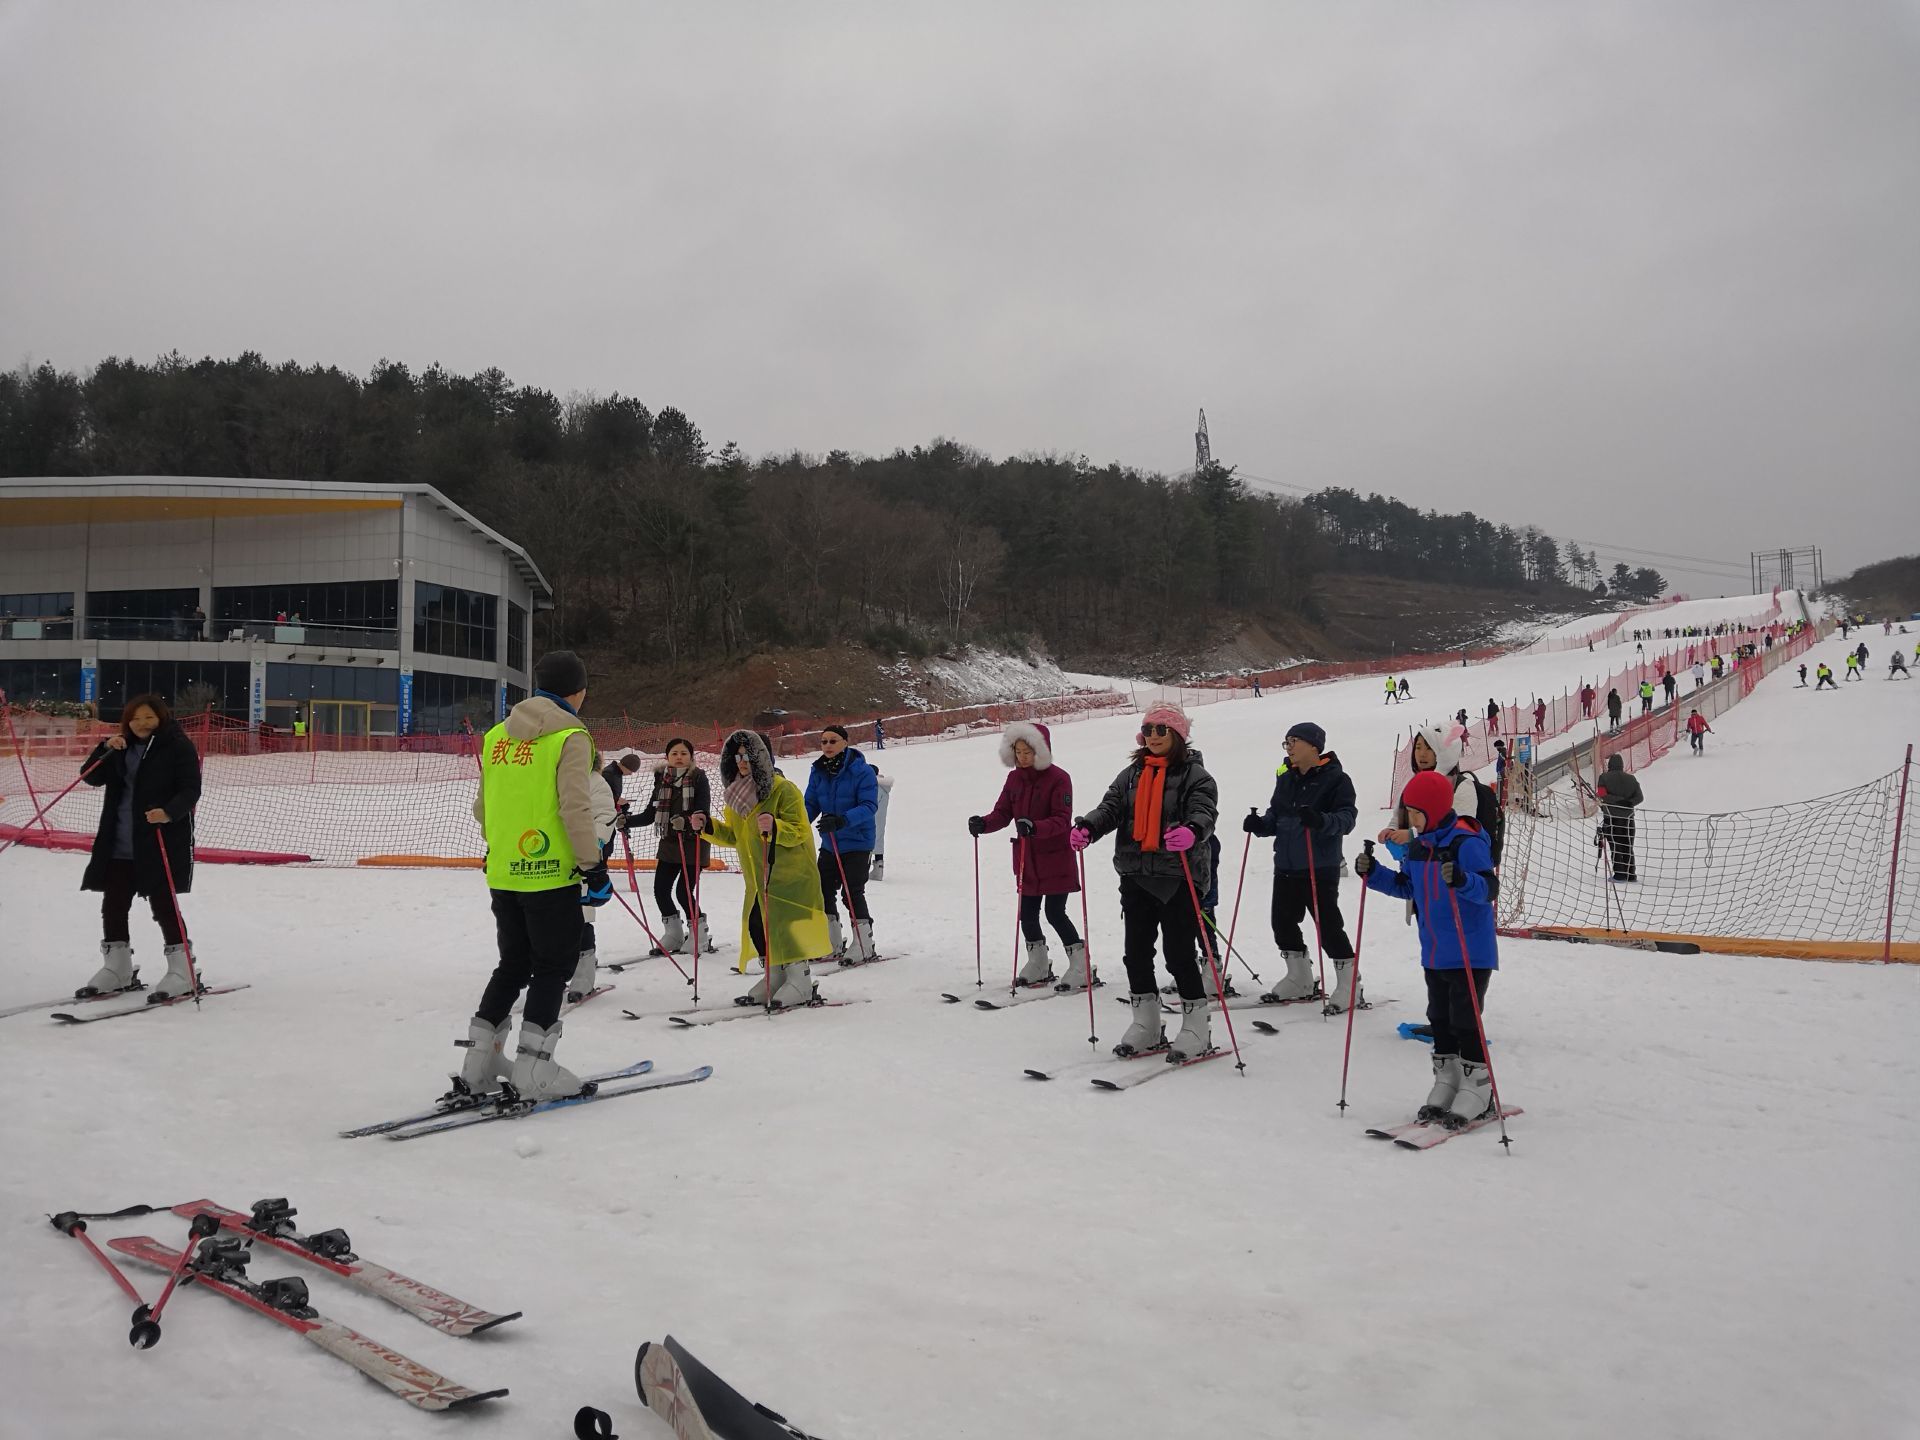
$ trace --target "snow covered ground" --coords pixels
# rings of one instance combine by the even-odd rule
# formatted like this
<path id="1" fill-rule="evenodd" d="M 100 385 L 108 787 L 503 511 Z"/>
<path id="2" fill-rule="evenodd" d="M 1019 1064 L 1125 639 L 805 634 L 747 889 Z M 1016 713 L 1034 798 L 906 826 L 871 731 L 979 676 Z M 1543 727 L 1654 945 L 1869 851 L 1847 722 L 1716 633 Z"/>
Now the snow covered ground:
<path id="1" fill-rule="evenodd" d="M 491 923 L 473 873 L 204 869 L 186 906 L 206 971 L 254 988 L 187 1008 L 68 1030 L 34 1014 L 0 1021 L 12 1102 L 0 1114 L 0 1206 L 14 1237 L 0 1252 L 6 1437 L 411 1436 L 450 1426 L 477 1437 L 563 1436 L 578 1405 L 606 1408 L 627 1440 L 668 1434 L 632 1397 L 632 1351 L 670 1330 L 743 1390 L 832 1438 L 1281 1435 L 1289 1437 L 1896 1437 L 1920 1433 L 1911 1199 L 1920 1176 L 1917 970 L 1506 943 L 1487 1022 L 1515 1145 L 1481 1131 L 1418 1155 L 1363 1138 L 1364 1126 L 1403 1120 L 1426 1091 L 1428 1051 L 1394 1032 L 1422 1012 L 1414 933 L 1390 905 L 1367 909 L 1364 967 L 1377 1008 L 1357 1018 L 1347 1114 L 1338 1112 L 1343 1024 L 1290 1009 L 1265 1038 L 1237 1011 L 1246 1074 L 1220 1061 L 1121 1095 L 1020 1074 L 1089 1055 L 1087 1006 L 1065 998 L 996 1014 L 940 1003 L 938 992 L 974 993 L 972 853 L 963 818 L 992 804 L 1002 773 L 985 736 L 893 750 L 887 881 L 871 890 L 891 964 L 823 980 L 827 993 L 872 1004 L 676 1033 L 658 1016 L 690 999 L 674 972 L 643 966 L 569 1021 L 560 1055 L 580 1069 L 651 1057 L 662 1071 L 714 1064 L 706 1085 L 395 1145 L 333 1134 L 436 1094 L 491 961 Z M 321 1310 L 470 1385 L 512 1387 L 511 1398 L 457 1420 L 420 1416 L 288 1333 L 190 1288 L 175 1299 L 157 1350 L 127 1348 L 124 1298 L 42 1217 L 51 1210 L 289 1195 L 311 1228 L 346 1226 L 363 1254 L 522 1320 L 472 1340 L 453 1340 L 290 1261 L 262 1255 L 256 1274 L 305 1273 Z M 1382 706 L 1377 677 L 1231 700 L 1196 712 L 1194 738 L 1221 782 L 1229 914 L 1246 806 L 1265 803 L 1287 723 L 1316 719 L 1356 777 L 1365 830 L 1379 824 L 1394 739 L 1415 719 L 1564 687 L 1632 655 L 1632 646 L 1415 674 L 1412 706 Z M 1651 805 L 1717 809 L 1830 790 L 1884 772 L 1920 726 L 1920 683 L 1883 683 L 1886 639 L 1869 631 L 1873 679 L 1833 695 L 1796 692 L 1790 666 L 1719 722 L 1702 760 L 1678 752 L 1644 774 Z M 7 942 L 0 1006 L 62 993 L 92 970 L 96 920 L 74 856 L 14 849 L 0 859 Z M 1135 722 L 1115 716 L 1056 727 L 1056 750 L 1086 805 L 1124 761 Z M 1003 840 L 980 844 L 989 988 L 1011 968 L 1010 878 Z M 1118 920 L 1107 844 L 1088 852 L 1095 959 L 1117 981 Z M 1256 845 L 1246 879 L 1239 945 L 1271 981 L 1267 858 Z M 706 895 L 723 942 L 737 935 L 738 878 L 713 876 Z M 638 954 L 639 930 L 617 910 L 600 918 L 603 955 Z M 163 1217 L 94 1227 L 180 1242 L 185 1222 Z M 1101 1050 L 1125 1028 L 1112 984 L 1094 1005 Z M 702 969 L 703 1004 L 744 987 L 711 965 Z M 135 947 L 151 978 L 159 939 L 138 915 Z"/>

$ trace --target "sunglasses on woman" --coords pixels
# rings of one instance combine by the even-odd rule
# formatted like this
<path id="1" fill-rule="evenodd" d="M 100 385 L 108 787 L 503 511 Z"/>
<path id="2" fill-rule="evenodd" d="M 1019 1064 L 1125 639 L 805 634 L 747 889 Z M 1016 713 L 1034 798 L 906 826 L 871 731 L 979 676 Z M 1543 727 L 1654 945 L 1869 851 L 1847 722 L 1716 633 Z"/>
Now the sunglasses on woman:
<path id="1" fill-rule="evenodd" d="M 1151 737 L 1165 736 L 1174 733 L 1171 726 L 1165 724 L 1155 723 L 1141 726 L 1143 735 Z"/>

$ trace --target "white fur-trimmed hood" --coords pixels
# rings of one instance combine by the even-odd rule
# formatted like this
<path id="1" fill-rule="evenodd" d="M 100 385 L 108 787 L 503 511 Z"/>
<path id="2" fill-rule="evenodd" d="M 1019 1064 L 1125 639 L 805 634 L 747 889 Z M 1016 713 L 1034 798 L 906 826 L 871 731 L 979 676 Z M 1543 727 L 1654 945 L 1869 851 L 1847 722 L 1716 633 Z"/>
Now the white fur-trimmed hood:
<path id="1" fill-rule="evenodd" d="M 1034 768 L 1041 771 L 1050 768 L 1053 759 L 1048 728 L 1039 722 L 1017 721 L 1006 725 L 1003 729 L 999 750 L 999 755 L 1003 765 L 1010 769 L 1016 766 L 1013 748 L 1015 741 L 1024 740 L 1035 750 Z"/>

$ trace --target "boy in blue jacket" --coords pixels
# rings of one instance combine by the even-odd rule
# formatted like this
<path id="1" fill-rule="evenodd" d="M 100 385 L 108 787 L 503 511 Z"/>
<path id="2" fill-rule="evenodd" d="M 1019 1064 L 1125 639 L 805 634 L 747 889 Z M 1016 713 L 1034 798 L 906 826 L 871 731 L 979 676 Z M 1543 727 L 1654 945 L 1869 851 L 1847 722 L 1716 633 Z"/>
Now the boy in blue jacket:
<path id="1" fill-rule="evenodd" d="M 1398 871 L 1381 866 L 1369 853 L 1356 858 L 1353 868 L 1371 890 L 1414 902 L 1428 997 L 1427 1015 L 1434 1039 L 1434 1084 L 1417 1118 L 1459 1128 L 1490 1115 L 1494 1101 L 1474 1001 L 1483 1007 L 1489 982 L 1498 965 L 1494 905 L 1499 890 L 1488 840 L 1476 821 L 1454 814 L 1452 783 L 1436 771 L 1422 771 L 1409 780 L 1402 797 L 1414 838 Z"/>

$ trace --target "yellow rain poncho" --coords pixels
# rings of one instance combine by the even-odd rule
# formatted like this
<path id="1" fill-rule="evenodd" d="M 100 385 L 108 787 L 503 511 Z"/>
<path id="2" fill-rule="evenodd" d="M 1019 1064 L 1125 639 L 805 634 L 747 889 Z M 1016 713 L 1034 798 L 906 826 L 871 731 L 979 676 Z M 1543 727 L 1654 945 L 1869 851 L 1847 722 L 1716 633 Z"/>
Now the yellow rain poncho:
<path id="1" fill-rule="evenodd" d="M 752 922 L 764 899 L 772 964 L 779 965 L 826 958 L 832 950 L 818 873 L 816 849 L 799 788 L 775 772 L 765 799 L 744 815 L 729 801 L 708 829 L 712 843 L 737 850 L 745 883 L 739 969 L 743 971 L 760 953 L 752 938 Z M 757 829 L 757 816 L 763 812 L 772 814 L 777 825 L 769 848 Z M 771 881 L 763 880 L 765 849 L 771 849 Z M 735 737 L 728 737 L 727 752 L 734 750 Z M 730 772 L 723 758 L 722 779 Z"/>

